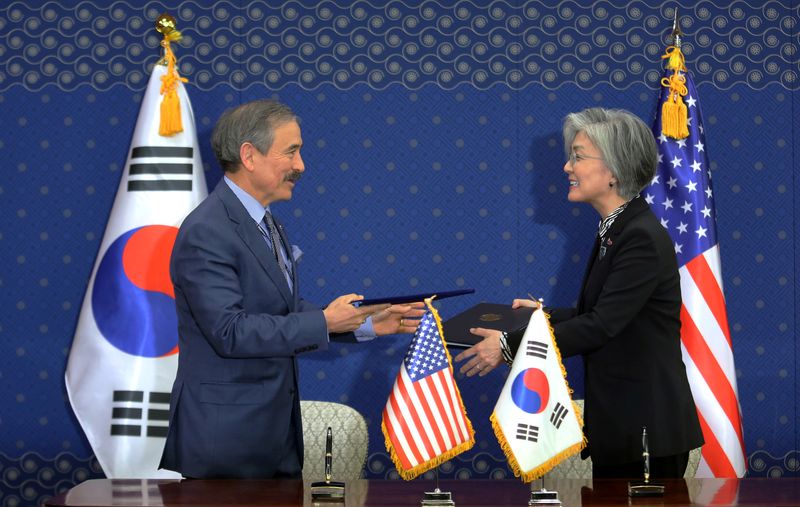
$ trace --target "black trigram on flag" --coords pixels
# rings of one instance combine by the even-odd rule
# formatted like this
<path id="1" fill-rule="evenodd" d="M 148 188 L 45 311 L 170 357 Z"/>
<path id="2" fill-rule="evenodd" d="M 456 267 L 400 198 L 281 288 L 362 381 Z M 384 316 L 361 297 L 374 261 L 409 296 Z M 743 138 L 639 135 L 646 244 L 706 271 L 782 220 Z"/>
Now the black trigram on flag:
<path id="1" fill-rule="evenodd" d="M 530 425 L 522 423 L 518 423 L 517 427 L 516 438 L 519 440 L 525 440 L 533 442 L 538 442 L 538 436 L 539 428 L 534 425 Z"/>
<path id="2" fill-rule="evenodd" d="M 543 359 L 547 358 L 548 345 L 545 343 L 533 341 L 534 342 L 528 342 L 526 348 L 526 355 Z"/>
<path id="3" fill-rule="evenodd" d="M 559 429 L 565 417 L 569 411 L 564 406 L 557 402 L 550 416 L 550 422 L 558 429 Z"/>
<path id="4" fill-rule="evenodd" d="M 166 438 L 168 428 L 170 392 L 150 392 L 147 402 L 145 402 L 145 393 L 141 391 L 113 391 L 112 424 L 109 432 L 113 436 L 141 436 Z"/>
<path id="5" fill-rule="evenodd" d="M 128 191 L 192 191 L 193 155 L 193 147 L 146 146 L 134 147 L 131 154 L 128 187 Z"/>

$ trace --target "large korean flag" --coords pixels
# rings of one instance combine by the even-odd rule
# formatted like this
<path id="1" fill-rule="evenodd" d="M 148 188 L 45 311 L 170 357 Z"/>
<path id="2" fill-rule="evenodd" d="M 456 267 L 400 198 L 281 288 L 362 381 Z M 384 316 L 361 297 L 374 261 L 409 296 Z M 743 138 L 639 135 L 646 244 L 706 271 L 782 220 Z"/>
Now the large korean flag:
<path id="1" fill-rule="evenodd" d="M 184 131 L 168 137 L 159 136 L 160 86 L 167 67 L 157 64 L 153 70 L 139 114 L 124 170 L 84 299 L 66 370 L 66 387 L 72 407 L 105 474 L 110 478 L 142 478 L 175 476 L 173 472 L 157 471 L 167 432 L 170 392 L 177 368 L 178 334 L 173 288 L 169 276 L 169 259 L 178 228 L 185 216 L 206 197 L 207 191 L 190 101 L 182 83 L 177 87 Z"/>

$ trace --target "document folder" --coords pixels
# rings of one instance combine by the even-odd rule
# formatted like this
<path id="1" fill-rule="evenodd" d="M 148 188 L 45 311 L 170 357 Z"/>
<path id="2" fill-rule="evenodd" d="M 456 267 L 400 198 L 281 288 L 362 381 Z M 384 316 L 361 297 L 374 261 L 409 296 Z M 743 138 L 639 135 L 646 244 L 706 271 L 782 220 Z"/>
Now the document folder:
<path id="1" fill-rule="evenodd" d="M 450 291 L 431 292 L 416 294 L 374 298 L 367 298 L 363 300 L 353 302 L 353 306 L 363 306 L 379 304 L 399 304 L 419 302 L 436 295 L 435 301 L 447 298 L 475 293 L 475 289 L 469 288 Z"/>
<path id="2" fill-rule="evenodd" d="M 469 332 L 470 328 L 485 328 L 511 332 L 525 328 L 530 320 L 534 308 L 524 307 L 513 310 L 509 304 L 498 304 L 482 302 L 443 322 L 443 328 L 444 338 L 448 345 L 462 347 L 472 347 L 484 338 Z"/>

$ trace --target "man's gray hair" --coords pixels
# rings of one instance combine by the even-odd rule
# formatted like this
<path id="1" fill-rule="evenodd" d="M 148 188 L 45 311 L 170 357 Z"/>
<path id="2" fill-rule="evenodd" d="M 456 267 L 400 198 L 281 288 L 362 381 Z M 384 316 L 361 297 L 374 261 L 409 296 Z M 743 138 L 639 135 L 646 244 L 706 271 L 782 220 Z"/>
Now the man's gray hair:
<path id="1" fill-rule="evenodd" d="M 217 159 L 224 172 L 234 173 L 241 165 L 240 148 L 243 143 L 251 142 L 261 154 L 267 153 L 273 142 L 275 129 L 286 123 L 299 120 L 295 114 L 288 106 L 273 100 L 262 99 L 243 104 L 225 111 L 215 125 L 211 138 L 211 145 Z"/>
<path id="2" fill-rule="evenodd" d="M 607 166 L 618 182 L 618 194 L 628 201 L 638 195 L 640 191 L 652 181 L 657 167 L 657 147 L 652 132 L 642 120 L 628 111 L 619 109 L 590 108 L 580 112 L 568 114 L 564 120 L 563 133 L 566 154 L 568 158 L 575 135 L 582 131 L 599 150 Z"/>

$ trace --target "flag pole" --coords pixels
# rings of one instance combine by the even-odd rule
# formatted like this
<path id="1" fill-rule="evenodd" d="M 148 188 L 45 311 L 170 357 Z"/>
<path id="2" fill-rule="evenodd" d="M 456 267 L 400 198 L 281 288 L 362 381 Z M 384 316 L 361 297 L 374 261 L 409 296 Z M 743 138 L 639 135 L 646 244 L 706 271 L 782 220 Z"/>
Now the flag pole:
<path id="1" fill-rule="evenodd" d="M 441 491 L 439 483 L 439 466 L 437 465 L 434 469 L 434 476 L 435 486 L 434 491 L 424 493 L 423 499 L 421 502 L 421 507 L 455 507 L 451 492 L 445 492 Z"/>
<path id="2" fill-rule="evenodd" d="M 558 490 L 546 490 L 545 483 L 546 472 L 541 477 L 541 488 L 536 491 L 531 491 L 528 506 L 534 505 L 561 506 L 562 504 L 558 496 Z"/>
<path id="3" fill-rule="evenodd" d="M 676 7 L 674 14 L 672 35 L 673 39 L 673 44 L 676 48 L 680 48 L 682 44 L 682 38 L 683 33 L 680 28 L 679 21 L 678 7 Z"/>

